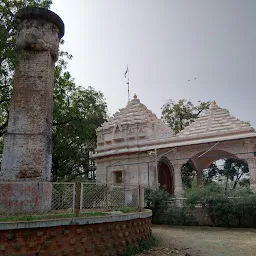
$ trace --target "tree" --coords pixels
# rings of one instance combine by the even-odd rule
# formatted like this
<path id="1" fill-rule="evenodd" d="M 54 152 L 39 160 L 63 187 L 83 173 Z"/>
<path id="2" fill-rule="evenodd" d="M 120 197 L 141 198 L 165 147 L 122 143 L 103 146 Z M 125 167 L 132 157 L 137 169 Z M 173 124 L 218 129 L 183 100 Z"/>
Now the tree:
<path id="1" fill-rule="evenodd" d="M 231 190 L 235 190 L 237 186 L 237 185 L 244 186 L 248 186 L 249 182 L 249 176 L 248 178 L 249 171 L 248 164 L 242 160 L 238 159 L 224 159 L 223 165 L 219 165 L 215 163 L 211 164 L 209 168 L 208 168 L 204 171 L 202 176 L 202 180 L 205 185 L 207 185 L 213 182 L 220 182 L 224 183 L 225 187 L 225 191 L 227 191 L 229 187 L 229 184 L 231 184 Z"/>
<path id="2" fill-rule="evenodd" d="M 179 103 L 175 103 L 171 98 L 169 101 L 162 106 L 162 114 L 161 119 L 171 127 L 175 133 L 176 134 L 192 123 L 197 118 L 203 113 L 210 107 L 210 102 L 204 102 L 198 101 L 198 105 L 195 106 L 190 100 L 182 99 L 177 102 Z"/>
<path id="3" fill-rule="evenodd" d="M 192 166 L 188 163 L 187 163 L 183 165 L 181 169 L 182 182 L 185 187 L 190 188 L 191 188 L 196 175 L 196 172 Z"/>
<path id="4" fill-rule="evenodd" d="M 215 162 L 211 164 L 207 169 L 202 172 L 202 182 L 206 185 L 207 185 L 213 182 L 217 182 L 220 181 L 219 172 L 220 171 L 219 166 L 215 163 L 217 162 Z"/>
<path id="5" fill-rule="evenodd" d="M 76 177 L 87 174 L 90 169 L 89 164 L 90 158 L 89 154 L 93 151 L 96 145 L 96 128 L 100 126 L 106 119 L 107 115 L 107 106 L 103 94 L 90 87 L 86 89 L 76 86 L 69 72 L 62 73 L 60 69 L 56 68 L 56 74 L 54 92 L 54 110 L 53 114 L 54 118 L 53 126 L 53 159 L 52 172 L 53 180 L 71 180 Z"/>
<path id="6" fill-rule="evenodd" d="M 234 190 L 237 186 L 238 185 L 241 178 L 246 179 L 248 179 L 249 169 L 248 164 L 242 160 L 238 159 L 226 159 L 224 165 L 223 169 L 220 169 L 219 174 L 220 172 L 220 175 L 224 176 L 226 181 L 225 184 L 225 190 L 227 190 L 227 188 L 229 180 L 233 182 L 232 190 Z"/>

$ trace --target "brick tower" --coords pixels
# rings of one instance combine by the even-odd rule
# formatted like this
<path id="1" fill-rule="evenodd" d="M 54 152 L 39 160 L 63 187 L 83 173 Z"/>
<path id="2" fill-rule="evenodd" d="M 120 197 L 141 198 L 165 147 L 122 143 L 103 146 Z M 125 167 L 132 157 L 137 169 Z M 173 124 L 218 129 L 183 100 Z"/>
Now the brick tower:
<path id="1" fill-rule="evenodd" d="M 41 8 L 28 7 L 18 11 L 16 15 L 17 27 L 17 31 L 16 44 L 18 52 L 18 63 L 15 72 L 13 90 L 11 99 L 9 117 L 7 134 L 5 136 L 3 156 L 0 177 L 0 212 L 20 213 L 23 212 L 45 212 L 49 210 L 51 206 L 51 194 L 52 188 L 50 183 L 52 159 L 52 146 L 51 137 L 52 121 L 53 99 L 53 88 L 55 63 L 58 57 L 59 43 L 60 39 L 64 34 L 64 24 L 60 17 L 47 9 Z"/>

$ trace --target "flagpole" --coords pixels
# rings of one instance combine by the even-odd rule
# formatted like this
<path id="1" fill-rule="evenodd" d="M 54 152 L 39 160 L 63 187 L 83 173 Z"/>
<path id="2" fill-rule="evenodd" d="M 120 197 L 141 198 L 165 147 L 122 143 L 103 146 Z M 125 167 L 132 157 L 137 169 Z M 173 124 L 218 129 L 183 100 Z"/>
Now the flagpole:
<path id="1" fill-rule="evenodd" d="M 128 87 L 128 103 L 130 100 L 130 95 L 129 82 L 129 71 L 128 74 L 128 79 L 127 83 Z"/>
<path id="2" fill-rule="evenodd" d="M 124 75 L 126 79 L 126 75 L 127 76 L 127 80 L 126 84 L 128 85 L 128 104 L 130 100 L 130 92 L 129 83 L 130 85 L 129 80 L 129 69 L 127 64 L 127 68 Z"/>

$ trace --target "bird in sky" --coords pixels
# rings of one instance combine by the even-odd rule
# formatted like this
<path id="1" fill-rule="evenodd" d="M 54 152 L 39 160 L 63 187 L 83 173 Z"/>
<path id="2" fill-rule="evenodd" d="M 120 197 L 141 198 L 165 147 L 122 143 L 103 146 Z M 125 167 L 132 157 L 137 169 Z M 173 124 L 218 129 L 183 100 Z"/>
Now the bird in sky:
<path id="1" fill-rule="evenodd" d="M 192 81 L 190 80 L 189 78 L 188 82 Z M 195 81 L 197 78 L 194 78 Z"/>

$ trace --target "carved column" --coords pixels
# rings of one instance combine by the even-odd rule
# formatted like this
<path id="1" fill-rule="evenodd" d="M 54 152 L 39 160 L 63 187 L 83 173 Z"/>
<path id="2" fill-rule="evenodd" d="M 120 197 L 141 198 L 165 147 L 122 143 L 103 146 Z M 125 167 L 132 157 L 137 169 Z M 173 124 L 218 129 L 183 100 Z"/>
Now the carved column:
<path id="1" fill-rule="evenodd" d="M 256 158 L 253 156 L 251 156 L 251 157 L 247 159 L 248 167 L 249 167 L 250 181 L 250 187 L 251 191 L 256 192 Z"/>
<path id="2" fill-rule="evenodd" d="M 256 192 L 256 157 L 255 157 L 253 152 L 254 150 L 254 146 L 253 141 L 255 141 L 251 139 L 247 139 L 244 144 L 246 152 L 248 152 L 248 154 L 246 154 L 245 160 L 247 161 L 249 169 L 250 183 L 250 187 L 251 191 Z"/>
<path id="3" fill-rule="evenodd" d="M 181 169 L 183 165 L 183 162 L 177 161 L 175 161 L 173 165 L 174 169 L 174 191 L 175 197 L 183 197 L 184 193 L 183 185 L 182 182 Z"/>
<path id="4" fill-rule="evenodd" d="M 0 179 L 2 182 L 0 192 L 0 211 L 21 212 L 43 212 L 49 210 L 51 206 L 51 183 L 50 183 L 52 159 L 52 146 L 51 137 L 52 121 L 53 99 L 54 65 L 58 57 L 59 41 L 64 33 L 64 26 L 63 22 L 58 15 L 46 9 L 29 7 L 24 9 L 19 10 L 16 16 L 17 28 L 17 33 L 16 42 L 18 54 L 18 63 L 15 70 L 14 83 L 10 106 L 8 128 L 4 143 L 3 157 L 0 175 Z"/>

